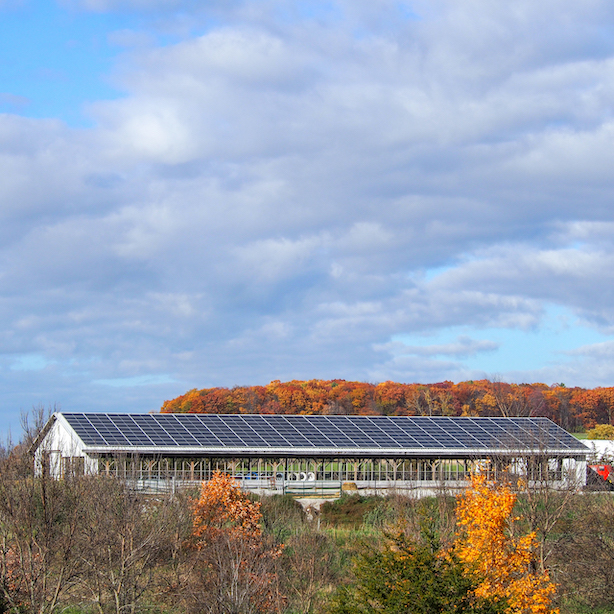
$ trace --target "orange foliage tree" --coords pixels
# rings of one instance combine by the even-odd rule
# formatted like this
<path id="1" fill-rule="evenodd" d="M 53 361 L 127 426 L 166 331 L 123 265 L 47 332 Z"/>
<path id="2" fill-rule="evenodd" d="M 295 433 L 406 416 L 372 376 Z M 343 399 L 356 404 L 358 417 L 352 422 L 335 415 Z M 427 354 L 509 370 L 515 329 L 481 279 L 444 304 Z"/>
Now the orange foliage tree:
<path id="1" fill-rule="evenodd" d="M 188 604 L 193 611 L 206 611 L 212 614 L 263 614 L 278 611 L 281 601 L 277 587 L 276 561 L 281 552 L 280 548 L 265 538 L 260 527 L 261 520 L 260 503 L 251 500 L 248 495 L 241 491 L 238 483 L 227 475 L 216 472 L 210 481 L 203 483 L 200 496 L 193 504 L 193 532 L 194 546 L 198 553 L 199 564 L 194 566 L 188 592 Z"/>
<path id="2" fill-rule="evenodd" d="M 534 552 L 537 546 L 535 532 L 514 539 L 512 532 L 514 522 L 513 509 L 517 498 L 508 486 L 487 483 L 485 476 L 478 474 L 472 477 L 472 485 L 458 498 L 457 505 L 458 532 L 455 550 L 460 560 L 467 564 L 481 580 L 476 592 L 477 597 L 499 597 L 508 599 L 510 614 L 553 614 L 559 612 L 551 606 L 557 588 L 551 581 L 547 572 L 536 572 Z"/>
<path id="3" fill-rule="evenodd" d="M 217 471 L 210 480 L 202 484 L 200 498 L 193 504 L 193 534 L 197 539 L 197 543 L 201 543 L 213 534 L 225 533 L 248 540 L 257 539 L 261 537 L 260 523 L 262 518 L 259 502 L 253 501 L 241 490 L 238 482 L 227 475 Z"/>
<path id="4" fill-rule="evenodd" d="M 614 423 L 614 387 L 589 390 L 578 388 L 568 388 L 561 384 L 511 384 L 481 380 L 454 383 L 449 381 L 425 385 L 384 382 L 376 385 L 362 382 L 339 380 L 294 380 L 287 382 L 275 380 L 265 386 L 238 386 L 230 389 L 221 387 L 190 391 L 172 400 L 165 401 L 161 409 L 162 413 L 239 413 L 290 414 L 427 415 L 474 416 L 546 416 L 567 429 L 590 429 L 597 423 Z"/>

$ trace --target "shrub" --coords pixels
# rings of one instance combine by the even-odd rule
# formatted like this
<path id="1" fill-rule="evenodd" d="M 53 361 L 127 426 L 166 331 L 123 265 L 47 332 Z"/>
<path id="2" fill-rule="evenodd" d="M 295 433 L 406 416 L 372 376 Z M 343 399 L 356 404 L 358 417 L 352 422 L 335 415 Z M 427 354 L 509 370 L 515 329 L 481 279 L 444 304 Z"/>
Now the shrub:
<path id="1" fill-rule="evenodd" d="M 599 424 L 592 429 L 587 432 L 587 439 L 596 440 L 614 440 L 614 426 L 609 424 Z"/>
<path id="2" fill-rule="evenodd" d="M 471 574 L 467 573 L 464 565 L 453 552 L 444 552 L 433 532 L 423 531 L 420 541 L 414 542 L 402 535 L 392 538 L 383 550 L 363 553 L 358 557 L 354 571 L 356 582 L 354 586 L 340 588 L 334 596 L 329 610 L 331 614 L 397 614 L 409 612 L 440 614 L 501 614 L 508 605 L 505 599 L 496 600 L 476 596 L 475 592 L 478 582 Z"/>

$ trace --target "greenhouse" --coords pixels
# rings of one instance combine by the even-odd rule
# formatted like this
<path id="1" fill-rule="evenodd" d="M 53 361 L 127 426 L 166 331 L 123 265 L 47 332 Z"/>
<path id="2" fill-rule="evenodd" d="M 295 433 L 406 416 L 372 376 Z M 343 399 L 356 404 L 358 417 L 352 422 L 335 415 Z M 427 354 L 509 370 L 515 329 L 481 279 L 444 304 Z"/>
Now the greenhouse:
<path id="1" fill-rule="evenodd" d="M 333 496 L 345 490 L 374 492 L 464 487 L 472 471 L 481 470 L 496 478 L 502 473 L 562 485 L 585 484 L 588 448 L 564 430 L 545 418 L 493 418 L 405 416 L 182 414 L 116 414 L 56 413 L 51 418 L 34 445 L 36 469 L 59 478 L 69 473 L 106 475 L 128 480 L 137 490 L 156 491 L 188 487 L 209 479 L 216 470 L 234 476 L 244 488 L 263 493 L 288 493 L 300 495 Z"/>

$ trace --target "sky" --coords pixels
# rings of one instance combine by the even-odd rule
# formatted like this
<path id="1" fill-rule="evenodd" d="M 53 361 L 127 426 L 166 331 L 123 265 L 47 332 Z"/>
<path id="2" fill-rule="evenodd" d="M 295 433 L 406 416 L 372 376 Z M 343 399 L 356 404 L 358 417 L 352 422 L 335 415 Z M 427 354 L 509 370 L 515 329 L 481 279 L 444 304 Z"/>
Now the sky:
<path id="1" fill-rule="evenodd" d="M 614 385 L 614 3 L 603 0 L 494 3 L 489 0 L 306 0 L 0 0 L 0 432 L 19 433 L 20 414 L 41 406 L 70 411 L 148 412 L 190 389 L 314 378 L 428 383 L 482 378 L 588 387 Z"/>

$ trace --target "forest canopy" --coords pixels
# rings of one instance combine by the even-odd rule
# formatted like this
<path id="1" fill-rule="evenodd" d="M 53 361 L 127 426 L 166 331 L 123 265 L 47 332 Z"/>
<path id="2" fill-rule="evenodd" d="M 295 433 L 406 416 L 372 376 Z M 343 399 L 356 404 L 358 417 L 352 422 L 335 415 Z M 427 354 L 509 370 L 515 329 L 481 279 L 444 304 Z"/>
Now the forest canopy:
<path id="1" fill-rule="evenodd" d="M 238 386 L 231 388 L 220 387 L 191 390 L 172 400 L 165 401 L 161 409 L 162 413 L 207 413 L 322 414 L 385 415 L 508 416 L 547 417 L 573 433 L 594 428 L 598 424 L 612 424 L 614 416 L 614 387 L 588 389 L 577 387 L 569 388 L 562 384 L 515 384 L 486 380 L 468 381 L 457 383 L 447 381 L 431 384 L 409 384 L 386 382 L 375 384 L 342 380 L 317 380 L 280 382 L 276 380 L 265 386 Z"/>

